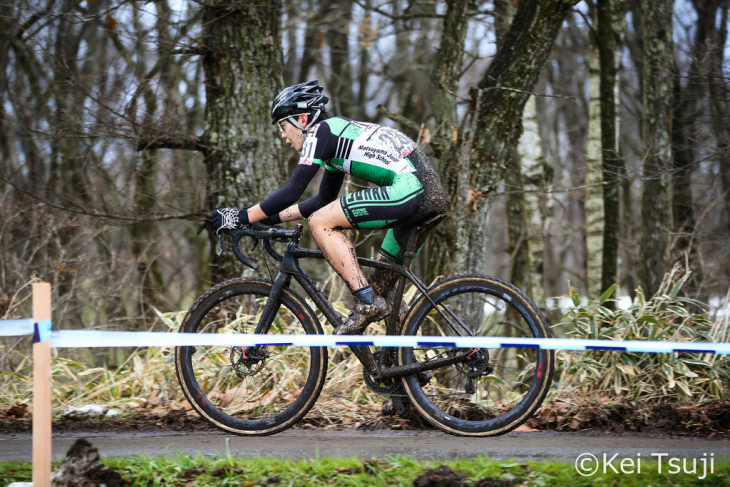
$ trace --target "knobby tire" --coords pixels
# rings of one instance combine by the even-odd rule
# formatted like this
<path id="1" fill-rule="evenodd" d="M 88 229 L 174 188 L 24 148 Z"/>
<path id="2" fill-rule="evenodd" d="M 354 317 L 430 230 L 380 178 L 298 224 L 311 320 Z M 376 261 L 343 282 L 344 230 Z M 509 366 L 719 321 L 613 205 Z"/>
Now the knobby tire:
<path id="1" fill-rule="evenodd" d="M 306 415 L 318 398 L 325 381 L 328 359 L 326 347 L 265 346 L 266 354 L 255 355 L 267 358 L 244 361 L 239 349 L 232 347 L 177 347 L 175 357 L 176 373 L 183 392 L 191 405 L 203 418 L 224 431 L 239 435 L 271 435 L 289 428 Z M 204 293 L 190 308 L 180 328 L 180 332 L 199 333 L 253 333 L 272 288 L 271 281 L 255 278 L 238 278 L 221 283 Z M 312 310 L 300 296 L 287 287 L 280 295 L 280 306 L 270 330 L 271 334 L 323 334 L 320 324 Z"/>
<path id="2" fill-rule="evenodd" d="M 451 434 L 466 436 L 493 436 L 509 432 L 530 418 L 540 406 L 550 387 L 555 366 L 555 351 L 533 348 L 499 348 L 479 351 L 470 362 L 431 370 L 433 376 L 427 385 L 419 384 L 417 374 L 403 377 L 403 385 L 410 400 L 421 415 L 433 425 Z M 429 289 L 428 294 L 437 305 L 446 304 L 476 336 L 498 336 L 548 338 L 552 335 L 545 319 L 532 300 L 512 284 L 489 276 L 477 275 L 465 275 L 442 281 Z M 402 335 L 425 335 L 454 336 L 455 332 L 423 295 L 412 307 L 402 331 Z M 398 362 L 403 365 L 465 352 L 447 345 L 431 347 L 406 347 L 398 349 Z M 460 335 L 468 334 L 457 326 Z"/>

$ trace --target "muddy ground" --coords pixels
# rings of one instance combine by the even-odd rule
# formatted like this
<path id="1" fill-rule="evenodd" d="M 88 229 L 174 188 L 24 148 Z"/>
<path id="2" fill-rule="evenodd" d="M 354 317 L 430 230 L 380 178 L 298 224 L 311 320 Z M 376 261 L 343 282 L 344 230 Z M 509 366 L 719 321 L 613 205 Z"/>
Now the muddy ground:
<path id="1" fill-rule="evenodd" d="M 712 438 L 730 438 L 730 401 L 714 401 L 701 404 L 661 404 L 649 406 L 638 406 L 627 403 L 610 404 L 592 403 L 577 404 L 559 401 L 553 401 L 543 405 L 535 416 L 517 431 L 595 432 L 606 433 L 635 433 Z M 216 430 L 193 411 L 182 409 L 163 410 L 157 408 L 153 411 L 140 410 L 137 414 L 106 418 L 101 420 L 79 420 L 55 419 L 53 423 L 53 433 L 94 432 L 106 432 L 175 431 L 182 432 L 211 431 Z M 407 417 L 383 416 L 378 408 L 354 407 L 360 409 L 351 416 L 327 416 L 315 408 L 294 429 L 352 430 L 406 430 L 425 431 L 434 429 L 413 411 Z M 9 411 L 0 416 L 0 435 L 31 432 L 31 419 L 27 413 Z M 473 417 L 476 411 L 464 410 L 454 414 Z"/>

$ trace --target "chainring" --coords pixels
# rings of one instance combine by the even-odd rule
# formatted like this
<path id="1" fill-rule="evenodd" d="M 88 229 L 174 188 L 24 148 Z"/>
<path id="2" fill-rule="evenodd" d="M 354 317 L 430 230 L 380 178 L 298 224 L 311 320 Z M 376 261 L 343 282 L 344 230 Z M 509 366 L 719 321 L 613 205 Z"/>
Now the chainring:
<path id="1" fill-rule="evenodd" d="M 374 379 L 368 370 L 364 366 L 363 371 L 363 379 L 368 388 L 373 392 L 377 394 L 390 396 L 395 395 L 404 395 L 404 392 L 400 378 L 395 378 L 385 379 L 379 382 Z M 373 354 L 376 363 L 379 363 L 380 358 L 382 355 L 382 350 Z M 394 348 L 391 352 L 391 364 L 395 364 L 396 356 L 396 351 Z"/>

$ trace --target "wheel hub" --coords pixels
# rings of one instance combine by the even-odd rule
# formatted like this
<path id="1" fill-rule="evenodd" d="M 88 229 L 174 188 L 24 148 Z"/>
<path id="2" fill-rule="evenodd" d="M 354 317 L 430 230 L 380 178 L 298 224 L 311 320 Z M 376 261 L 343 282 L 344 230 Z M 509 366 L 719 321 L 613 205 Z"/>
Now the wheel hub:
<path id="1" fill-rule="evenodd" d="M 231 365 L 238 375 L 242 377 L 248 377 L 253 376 L 260 372 L 265 365 L 265 361 L 269 356 L 264 347 L 247 347 L 245 350 L 241 347 L 232 347 L 230 355 Z"/>
<path id="2" fill-rule="evenodd" d="M 489 359 L 488 351 L 480 348 L 475 348 L 464 362 L 461 362 L 458 366 L 459 370 L 470 379 L 473 379 L 489 375 L 493 370 L 493 365 Z"/>

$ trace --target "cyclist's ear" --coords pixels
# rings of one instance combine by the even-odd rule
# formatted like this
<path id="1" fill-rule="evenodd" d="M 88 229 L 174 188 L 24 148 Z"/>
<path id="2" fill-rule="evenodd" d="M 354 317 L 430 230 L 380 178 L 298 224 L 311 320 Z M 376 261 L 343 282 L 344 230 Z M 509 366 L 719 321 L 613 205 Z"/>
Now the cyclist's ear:
<path id="1" fill-rule="evenodd" d="M 307 114 L 300 114 L 298 118 L 298 121 L 300 125 L 306 129 L 307 128 L 307 124 L 309 120 L 309 115 Z"/>

